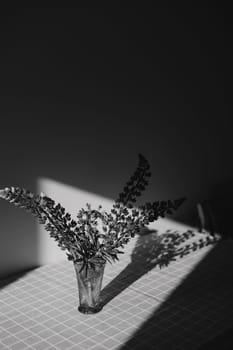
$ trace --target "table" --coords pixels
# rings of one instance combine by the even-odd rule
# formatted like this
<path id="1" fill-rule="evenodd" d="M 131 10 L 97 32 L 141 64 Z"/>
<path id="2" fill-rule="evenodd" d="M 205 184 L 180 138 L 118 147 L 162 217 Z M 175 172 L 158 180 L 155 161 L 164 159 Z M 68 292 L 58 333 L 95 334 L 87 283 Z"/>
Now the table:
<path id="1" fill-rule="evenodd" d="M 103 283 L 102 298 L 104 307 L 102 311 L 94 315 L 83 315 L 77 311 L 78 301 L 78 291 L 75 273 L 72 262 L 64 261 L 54 264 L 43 266 L 33 270 L 14 280 L 2 281 L 0 292 L 0 350 L 68 350 L 91 349 L 96 350 L 159 349 L 197 349 L 213 341 L 217 344 L 223 333 L 232 327 L 233 317 L 233 257 L 233 242 L 225 241 L 191 252 L 185 256 L 169 263 L 167 267 L 159 268 L 153 255 L 157 242 L 158 234 L 152 232 L 132 239 L 118 263 L 106 266 Z M 193 240 L 201 239 L 204 235 L 196 232 Z"/>

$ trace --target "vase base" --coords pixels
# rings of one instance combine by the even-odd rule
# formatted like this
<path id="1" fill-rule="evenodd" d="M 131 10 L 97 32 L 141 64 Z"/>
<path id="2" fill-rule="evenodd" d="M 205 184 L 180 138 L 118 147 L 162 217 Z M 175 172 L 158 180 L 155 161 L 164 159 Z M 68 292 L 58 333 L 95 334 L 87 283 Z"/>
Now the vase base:
<path id="1" fill-rule="evenodd" d="M 97 313 L 102 310 L 103 307 L 100 304 L 99 306 L 93 307 L 84 306 L 80 306 L 78 307 L 78 311 L 84 314 L 93 314 Z"/>

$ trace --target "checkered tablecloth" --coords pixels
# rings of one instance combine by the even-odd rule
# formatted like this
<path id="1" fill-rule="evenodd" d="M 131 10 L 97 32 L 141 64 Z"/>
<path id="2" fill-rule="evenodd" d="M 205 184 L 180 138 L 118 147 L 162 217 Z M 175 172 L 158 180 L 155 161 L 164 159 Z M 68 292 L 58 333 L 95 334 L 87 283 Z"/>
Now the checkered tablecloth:
<path id="1" fill-rule="evenodd" d="M 78 312 L 78 292 L 75 271 L 71 262 L 66 261 L 44 266 L 31 271 L 12 282 L 2 281 L 2 286 L 0 290 L 0 350 L 80 350 L 84 349 L 103 350 L 151 349 L 155 350 L 170 349 L 196 349 L 231 327 L 233 323 L 233 274 L 232 270 L 233 262 L 233 242 L 221 242 L 214 246 L 208 246 L 170 263 L 167 267 L 159 268 L 154 261 L 148 264 L 148 254 L 132 254 L 135 250 L 136 245 L 140 246 L 141 252 L 145 252 L 151 244 L 149 235 L 144 237 L 134 238 L 128 245 L 125 254 L 121 256 L 120 262 L 106 266 L 103 283 L 102 298 L 104 307 L 102 311 L 94 315 L 84 315 Z"/>

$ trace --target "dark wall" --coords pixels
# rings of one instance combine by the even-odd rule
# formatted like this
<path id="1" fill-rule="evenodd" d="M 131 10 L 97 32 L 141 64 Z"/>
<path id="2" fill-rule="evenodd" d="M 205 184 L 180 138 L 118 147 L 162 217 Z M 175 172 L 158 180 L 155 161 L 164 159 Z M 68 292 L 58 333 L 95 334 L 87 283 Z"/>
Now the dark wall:
<path id="1" fill-rule="evenodd" d="M 229 25 L 227 8 L 180 8 L 174 5 L 161 8 L 83 8 L 6 8 L 1 11 L 0 105 L 1 139 L 0 157 L 1 161 L 0 188 L 9 185 L 20 185 L 35 191 L 38 177 L 46 177 L 114 199 L 136 165 L 138 152 L 145 155 L 151 163 L 152 173 L 151 184 L 142 200 L 167 199 L 185 195 L 190 199 L 179 212 L 177 219 L 187 220 L 192 218 L 197 200 L 210 197 L 214 186 L 233 177 L 233 169 L 231 157 L 233 143 L 230 110 L 231 62 L 232 58 L 231 29 Z M 34 232 L 34 219 L 1 202 L 1 249 L 12 254 L 11 247 L 21 240 L 18 221 L 23 232 L 31 231 L 31 257 L 25 259 L 37 264 L 36 247 L 38 238 Z M 18 260 L 26 255 L 22 248 Z"/>

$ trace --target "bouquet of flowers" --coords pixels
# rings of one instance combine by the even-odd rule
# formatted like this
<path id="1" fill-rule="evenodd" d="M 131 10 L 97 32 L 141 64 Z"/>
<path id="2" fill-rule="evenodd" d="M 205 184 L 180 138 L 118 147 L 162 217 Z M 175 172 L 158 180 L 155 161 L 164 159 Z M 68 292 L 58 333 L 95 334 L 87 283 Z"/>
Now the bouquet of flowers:
<path id="1" fill-rule="evenodd" d="M 148 180 L 151 175 L 150 170 L 150 165 L 145 157 L 139 154 L 138 166 L 115 201 L 110 212 L 106 212 L 100 205 L 97 209 L 93 209 L 89 203 L 78 211 L 76 220 L 72 219 L 71 216 L 60 203 L 55 203 L 55 201 L 44 194 L 36 195 L 25 189 L 18 187 L 6 187 L 0 191 L 0 197 L 29 212 L 38 219 L 41 224 L 45 225 L 45 229 L 49 232 L 51 237 L 55 240 L 60 248 L 66 252 L 68 259 L 74 262 L 82 262 L 84 266 L 91 265 L 94 260 L 99 259 L 110 262 L 118 260 L 118 254 L 123 253 L 122 249 L 136 233 L 150 223 L 178 209 L 183 202 L 184 198 L 174 200 L 149 202 L 136 208 L 135 204 L 136 200 L 146 188 L 148 184 Z"/>

